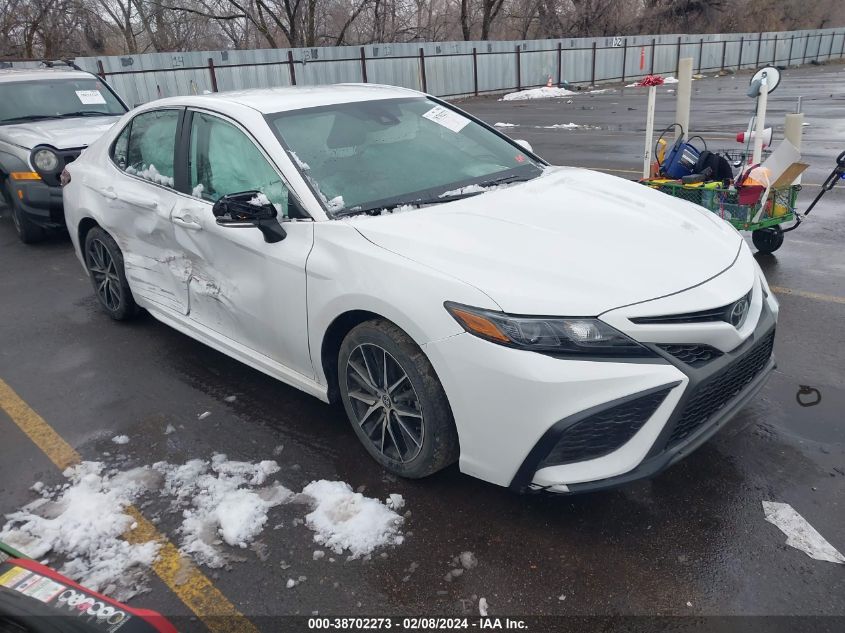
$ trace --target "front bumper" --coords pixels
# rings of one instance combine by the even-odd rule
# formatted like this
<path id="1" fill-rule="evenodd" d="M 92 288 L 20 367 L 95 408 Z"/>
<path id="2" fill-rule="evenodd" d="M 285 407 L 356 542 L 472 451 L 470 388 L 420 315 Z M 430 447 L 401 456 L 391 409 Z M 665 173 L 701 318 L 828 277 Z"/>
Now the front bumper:
<path id="1" fill-rule="evenodd" d="M 763 301 L 754 330 L 741 345 L 701 367 L 694 368 L 656 346 L 651 346 L 660 356 L 643 362 L 587 361 L 563 360 L 498 346 L 464 333 L 424 347 L 444 386 L 456 420 L 461 446 L 460 468 L 463 472 L 517 490 L 545 489 L 556 492 L 579 492 L 611 487 L 656 474 L 695 450 L 728 422 L 762 387 L 775 365 L 770 349 L 759 348 L 772 338 L 777 317 L 767 301 Z M 576 423 L 608 409 L 655 393 L 661 396 L 640 428 L 616 450 L 593 458 L 556 464 L 547 460 L 563 433 Z M 753 350 L 757 351 L 751 377 L 740 376 L 741 389 L 706 410 L 707 415 L 690 416 L 690 406 L 696 414 L 698 401 L 723 380 Z"/>
<path id="2" fill-rule="evenodd" d="M 38 180 L 28 181 L 10 181 L 10 193 L 14 198 L 14 202 L 30 221 L 45 228 L 65 228 L 61 186 L 54 186 Z"/>

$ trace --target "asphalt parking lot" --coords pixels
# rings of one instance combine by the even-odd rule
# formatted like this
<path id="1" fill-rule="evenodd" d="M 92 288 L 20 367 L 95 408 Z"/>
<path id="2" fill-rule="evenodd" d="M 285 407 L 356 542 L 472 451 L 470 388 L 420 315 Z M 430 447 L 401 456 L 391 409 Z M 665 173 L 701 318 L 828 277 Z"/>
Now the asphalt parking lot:
<path id="1" fill-rule="evenodd" d="M 386 476 L 358 443 L 343 412 L 227 358 L 145 315 L 131 324 L 114 324 L 102 312 L 65 236 L 32 247 L 19 244 L 7 212 L 0 220 L 0 378 L 84 458 L 124 468 L 166 460 L 174 464 L 220 452 L 239 460 L 277 459 L 281 483 L 297 490 L 314 479 L 342 480 L 376 498 L 399 492 L 406 499 L 405 543 L 379 551 L 370 560 L 313 560 L 312 532 L 296 521 L 288 505 L 271 510 L 269 527 L 225 569 L 200 569 L 223 595 L 262 630 L 273 630 L 268 616 L 301 614 L 476 615 L 483 596 L 492 615 L 724 615 L 845 616 L 845 567 L 816 560 L 785 544 L 785 536 L 763 518 L 762 500 L 788 502 L 840 551 L 845 551 L 845 254 L 845 185 L 827 195 L 776 254 L 757 257 L 782 305 L 775 348 L 779 367 L 757 400 L 707 445 L 657 478 L 610 491 L 573 497 L 521 496 L 460 474 L 455 466 L 426 480 L 405 481 Z M 526 140 L 549 162 L 604 170 L 625 178 L 636 178 L 641 162 L 646 97 L 643 89 L 614 87 L 612 91 L 537 102 L 502 102 L 494 96 L 467 100 L 459 105 L 490 123 L 510 123 L 506 133 Z M 787 71 L 768 108 L 776 135 L 801 94 L 805 116 L 804 157 L 811 164 L 798 205 L 806 208 L 845 145 L 845 68 L 831 65 Z M 0 513 L 10 513 L 35 498 L 33 482 L 61 483 L 61 472 L 0 405 Z M 714 147 L 733 147 L 732 135 L 745 128 L 754 103 L 745 96 L 747 73 L 694 81 L 692 128 Z M 151 573 L 150 591 L 131 602 L 173 616 L 192 615 L 176 591 Z M 170 538 L 180 518 L 153 504 L 142 510 Z M 675 95 L 660 87 L 656 128 L 672 122 Z M 455 557 L 470 550 L 478 565 L 447 579 Z M 817 388 L 822 400 L 816 406 L 801 406 L 799 387 Z M 571 122 L 584 127 L 565 130 L 544 127 Z M 129 444 L 114 445 L 112 436 L 129 435 Z M 285 581 L 301 576 L 307 579 L 288 589 Z M 203 629 L 202 620 L 191 620 L 191 628 Z M 601 249 L 601 233 L 589 237 Z"/>

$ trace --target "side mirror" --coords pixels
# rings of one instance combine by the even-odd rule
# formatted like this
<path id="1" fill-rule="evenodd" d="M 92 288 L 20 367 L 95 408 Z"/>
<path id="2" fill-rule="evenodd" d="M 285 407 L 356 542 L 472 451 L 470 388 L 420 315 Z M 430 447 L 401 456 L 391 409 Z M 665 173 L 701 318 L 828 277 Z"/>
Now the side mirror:
<path id="1" fill-rule="evenodd" d="M 514 139 L 514 142 L 522 147 L 529 152 L 533 153 L 533 149 L 531 145 L 528 141 L 521 139 Z"/>
<path id="2" fill-rule="evenodd" d="M 264 194 L 258 191 L 246 191 L 226 195 L 217 200 L 213 206 L 212 211 L 218 226 L 238 228 L 257 228 L 263 233 L 266 243 L 275 243 L 281 241 L 288 235 L 277 219 L 277 210 Z"/>

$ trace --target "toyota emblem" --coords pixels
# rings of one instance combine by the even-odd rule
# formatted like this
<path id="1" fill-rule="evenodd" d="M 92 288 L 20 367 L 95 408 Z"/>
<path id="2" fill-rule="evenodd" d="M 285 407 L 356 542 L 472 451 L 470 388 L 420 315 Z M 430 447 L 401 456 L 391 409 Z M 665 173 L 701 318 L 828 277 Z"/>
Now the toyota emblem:
<path id="1" fill-rule="evenodd" d="M 749 303 L 747 297 L 743 297 L 734 303 L 730 311 L 729 318 L 732 325 L 738 329 L 742 326 L 748 313 Z"/>

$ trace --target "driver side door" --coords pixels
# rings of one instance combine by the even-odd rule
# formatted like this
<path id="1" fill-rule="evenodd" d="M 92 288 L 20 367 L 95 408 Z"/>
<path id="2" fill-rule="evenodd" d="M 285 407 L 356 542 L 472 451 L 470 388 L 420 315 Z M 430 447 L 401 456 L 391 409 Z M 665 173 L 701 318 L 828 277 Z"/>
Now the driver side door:
<path id="1" fill-rule="evenodd" d="M 188 110 L 185 126 L 190 134 L 183 137 L 187 166 L 187 189 L 191 194 L 181 196 L 172 213 L 176 241 L 191 264 L 187 287 L 190 321 L 223 343 L 242 346 L 308 378 L 314 377 L 307 338 L 305 264 L 313 243 L 313 222 L 303 217 L 292 223 L 287 216 L 291 193 L 284 178 L 252 135 L 235 121 L 208 111 Z M 274 205 L 287 235 L 282 241 L 268 244 L 260 230 L 254 227 L 229 227 L 218 225 L 212 212 L 213 204 L 223 196 L 252 190 L 261 191 Z"/>

